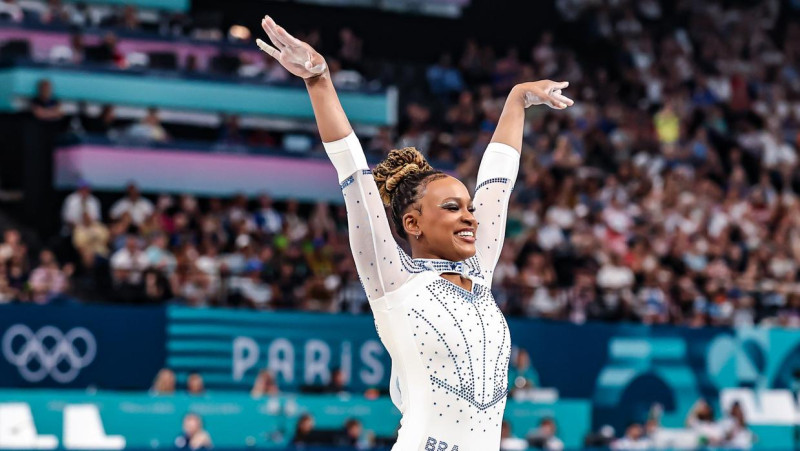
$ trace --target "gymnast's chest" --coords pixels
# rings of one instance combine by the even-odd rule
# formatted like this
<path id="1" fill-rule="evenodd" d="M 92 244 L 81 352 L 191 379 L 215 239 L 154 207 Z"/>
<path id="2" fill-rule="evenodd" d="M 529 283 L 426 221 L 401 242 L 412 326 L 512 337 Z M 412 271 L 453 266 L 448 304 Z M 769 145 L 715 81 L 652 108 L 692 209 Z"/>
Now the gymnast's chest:
<path id="1" fill-rule="evenodd" d="M 445 365 L 449 362 L 456 366 L 468 365 L 470 360 L 493 366 L 501 364 L 510 347 L 510 339 L 507 324 L 503 315 L 497 306 L 489 288 L 479 283 L 473 283 L 473 289 L 468 291 L 438 276 L 428 277 L 425 283 L 419 283 L 408 295 L 405 310 L 407 322 L 410 326 L 420 356 L 429 363 L 438 362 L 437 366 Z"/>

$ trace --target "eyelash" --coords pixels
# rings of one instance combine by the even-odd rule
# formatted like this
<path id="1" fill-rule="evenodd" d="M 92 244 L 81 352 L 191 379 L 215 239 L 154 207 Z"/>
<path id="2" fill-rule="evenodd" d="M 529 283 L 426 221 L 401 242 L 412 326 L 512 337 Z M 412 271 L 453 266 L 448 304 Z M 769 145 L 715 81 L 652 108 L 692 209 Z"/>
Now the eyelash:
<path id="1" fill-rule="evenodd" d="M 459 208 L 456 206 L 449 206 L 445 208 L 451 211 L 458 211 Z M 476 208 L 475 207 L 471 207 L 467 209 L 470 213 L 474 213 L 476 210 Z"/>

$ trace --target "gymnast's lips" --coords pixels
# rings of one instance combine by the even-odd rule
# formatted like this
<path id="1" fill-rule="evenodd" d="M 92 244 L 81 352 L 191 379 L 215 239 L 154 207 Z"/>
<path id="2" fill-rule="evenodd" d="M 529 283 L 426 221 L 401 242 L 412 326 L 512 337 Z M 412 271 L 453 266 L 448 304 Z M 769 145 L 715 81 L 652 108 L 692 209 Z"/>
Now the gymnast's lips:
<path id="1" fill-rule="evenodd" d="M 475 229 L 473 228 L 463 228 L 454 233 L 458 238 L 468 243 L 474 243 L 476 239 L 475 234 Z M 462 232 L 471 232 L 473 236 L 462 236 L 458 234 Z"/>

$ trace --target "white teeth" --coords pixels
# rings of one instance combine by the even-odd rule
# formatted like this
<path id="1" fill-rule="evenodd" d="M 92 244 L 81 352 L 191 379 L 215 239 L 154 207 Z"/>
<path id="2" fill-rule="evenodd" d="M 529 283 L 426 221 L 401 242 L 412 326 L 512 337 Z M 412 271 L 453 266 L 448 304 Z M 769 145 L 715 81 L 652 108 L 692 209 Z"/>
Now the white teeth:
<path id="1" fill-rule="evenodd" d="M 463 231 L 458 233 L 459 236 L 465 236 L 474 237 L 474 233 L 470 231 Z"/>

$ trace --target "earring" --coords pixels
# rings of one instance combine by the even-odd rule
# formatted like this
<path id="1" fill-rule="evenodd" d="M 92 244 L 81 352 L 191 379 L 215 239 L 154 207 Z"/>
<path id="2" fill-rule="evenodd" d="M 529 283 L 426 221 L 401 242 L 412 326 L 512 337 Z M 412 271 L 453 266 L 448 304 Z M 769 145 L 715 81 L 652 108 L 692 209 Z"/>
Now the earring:
<path id="1" fill-rule="evenodd" d="M 419 234 L 416 234 L 416 239 L 419 240 L 421 233 L 417 233 Z"/>

